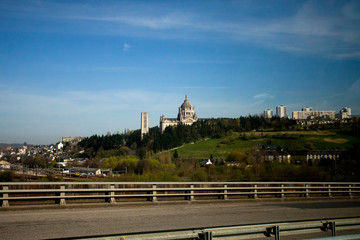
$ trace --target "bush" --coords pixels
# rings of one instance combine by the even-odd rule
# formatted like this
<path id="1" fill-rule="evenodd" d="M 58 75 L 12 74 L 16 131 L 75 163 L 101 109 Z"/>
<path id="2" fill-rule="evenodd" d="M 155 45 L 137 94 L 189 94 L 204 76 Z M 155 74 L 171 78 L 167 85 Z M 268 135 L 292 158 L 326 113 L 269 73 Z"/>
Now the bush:
<path id="1" fill-rule="evenodd" d="M 5 170 L 7 171 L 1 171 L 0 174 L 0 182 L 12 182 L 14 179 L 14 173 L 11 171 L 9 170 Z"/>
<path id="2" fill-rule="evenodd" d="M 230 153 L 227 157 L 227 161 L 232 162 L 237 162 L 242 163 L 240 162 L 245 162 L 246 157 L 244 153 L 242 152 L 240 152 L 234 151 Z"/>
<path id="3" fill-rule="evenodd" d="M 192 177 L 191 176 L 191 181 L 207 181 L 207 174 L 204 169 L 197 169 L 194 173 Z"/>

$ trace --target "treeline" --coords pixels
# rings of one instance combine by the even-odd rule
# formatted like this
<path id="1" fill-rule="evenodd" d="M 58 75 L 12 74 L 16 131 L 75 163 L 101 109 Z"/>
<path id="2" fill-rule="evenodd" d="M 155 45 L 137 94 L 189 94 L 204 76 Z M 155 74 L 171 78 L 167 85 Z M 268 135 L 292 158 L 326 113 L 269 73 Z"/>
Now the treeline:
<path id="1" fill-rule="evenodd" d="M 79 144 L 85 151 L 84 156 L 91 158 L 99 155 L 99 152 L 112 150 L 114 155 L 127 155 L 128 152 L 135 153 L 142 159 L 148 151 L 157 152 L 174 148 L 180 146 L 185 143 L 193 142 L 205 138 L 220 138 L 232 132 L 237 132 L 255 130 L 285 130 L 293 128 L 296 124 L 294 120 L 277 118 L 267 119 L 260 116 L 249 116 L 232 119 L 234 118 L 227 118 L 211 119 L 199 121 L 190 126 L 186 125 L 180 125 L 173 127 L 168 127 L 161 135 L 159 127 L 154 127 L 149 129 L 149 134 L 147 134 L 141 139 L 139 130 L 124 134 L 102 135 L 103 136 L 94 135 L 83 140 Z"/>

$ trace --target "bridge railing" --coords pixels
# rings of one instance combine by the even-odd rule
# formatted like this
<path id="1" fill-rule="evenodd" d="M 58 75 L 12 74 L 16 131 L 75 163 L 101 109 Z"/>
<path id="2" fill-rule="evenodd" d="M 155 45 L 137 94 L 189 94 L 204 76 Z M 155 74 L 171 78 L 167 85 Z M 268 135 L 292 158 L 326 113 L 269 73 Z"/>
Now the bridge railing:
<path id="1" fill-rule="evenodd" d="M 354 182 L 345 183 L 343 182 L 45 182 L 4 182 L 0 184 L 0 199 L 2 207 L 7 207 L 10 203 L 23 204 L 30 201 L 35 204 L 44 204 L 44 201 L 52 200 L 61 205 L 69 201 L 76 203 L 87 202 L 100 199 L 110 203 L 114 203 L 128 199 L 134 200 L 143 199 L 150 201 L 154 201 L 176 199 L 184 199 L 190 201 L 197 199 L 210 198 L 226 199 L 233 198 L 266 198 L 315 197 L 330 197 L 345 196 L 352 197 L 360 194 L 360 183 Z"/>

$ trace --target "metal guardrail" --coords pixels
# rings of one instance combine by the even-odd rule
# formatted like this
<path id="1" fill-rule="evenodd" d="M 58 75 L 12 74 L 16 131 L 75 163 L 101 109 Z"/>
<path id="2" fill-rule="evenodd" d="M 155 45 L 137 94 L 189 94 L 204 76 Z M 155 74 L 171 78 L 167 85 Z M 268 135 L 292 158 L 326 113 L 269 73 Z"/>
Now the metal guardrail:
<path id="1" fill-rule="evenodd" d="M 210 197 L 214 197 L 225 200 L 230 198 L 241 197 L 259 198 L 262 197 L 276 197 L 280 198 L 291 197 L 316 197 L 355 196 L 360 194 L 360 183 L 354 182 L 349 183 L 339 182 L 5 182 L 0 184 L 1 187 L 0 194 L 1 207 L 9 207 L 9 202 L 18 201 L 31 201 L 53 200 L 59 204 L 66 204 L 66 200 L 103 199 L 110 203 L 116 203 L 117 200 L 124 199 L 133 199 L 144 198 L 150 201 L 157 201 L 161 198 L 182 198 L 191 201 L 197 198 Z"/>
<path id="2" fill-rule="evenodd" d="M 207 228 L 166 231 L 136 233 L 112 235 L 72 238 L 75 239 L 90 239 L 117 240 L 121 239 L 132 240 L 146 240 L 150 239 L 155 240 L 201 240 L 224 239 L 230 240 L 235 239 L 258 239 L 268 237 L 276 240 L 280 240 L 280 236 L 292 236 L 302 234 L 314 234 L 324 232 L 328 232 L 328 235 L 333 237 L 336 236 L 339 231 L 352 230 L 356 230 L 360 231 L 360 218 L 342 218 L 338 219 L 333 219 L 317 220 L 277 223 L 271 223 L 254 225 L 232 226 Z M 337 239 L 360 239 L 360 234 L 350 236 L 353 238 L 340 237 Z"/>

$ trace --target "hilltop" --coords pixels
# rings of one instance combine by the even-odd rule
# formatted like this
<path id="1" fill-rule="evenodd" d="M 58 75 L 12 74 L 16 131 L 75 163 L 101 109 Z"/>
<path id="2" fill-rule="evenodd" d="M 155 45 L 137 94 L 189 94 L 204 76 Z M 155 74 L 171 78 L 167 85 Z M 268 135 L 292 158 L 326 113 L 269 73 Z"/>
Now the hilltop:
<path id="1" fill-rule="evenodd" d="M 173 154 L 177 151 L 178 155 L 184 158 L 203 159 L 209 158 L 211 154 L 215 158 L 219 158 L 226 159 L 231 152 L 240 152 L 245 153 L 260 144 L 276 144 L 289 151 L 291 155 L 300 156 L 305 156 L 307 151 L 316 149 L 320 150 L 331 149 L 338 149 L 345 150 L 350 148 L 357 144 L 360 144 L 360 138 L 355 136 L 339 134 L 333 131 L 327 130 L 319 130 L 315 131 L 277 131 L 259 132 L 255 131 L 241 132 L 234 132 L 230 135 L 219 138 L 208 139 L 203 139 L 199 141 L 185 144 L 175 149 L 169 150 Z"/>

